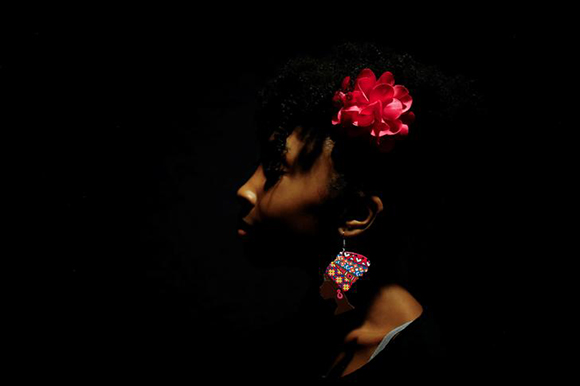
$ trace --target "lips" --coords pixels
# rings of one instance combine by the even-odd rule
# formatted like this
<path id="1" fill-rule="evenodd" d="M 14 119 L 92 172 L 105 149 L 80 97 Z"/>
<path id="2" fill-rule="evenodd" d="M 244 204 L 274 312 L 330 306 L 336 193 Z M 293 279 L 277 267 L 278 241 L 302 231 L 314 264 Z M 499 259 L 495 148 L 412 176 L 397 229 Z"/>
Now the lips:
<path id="1" fill-rule="evenodd" d="M 238 221 L 238 234 L 241 236 L 246 236 L 252 232 L 252 226 L 246 222 L 241 218 L 239 218 Z"/>

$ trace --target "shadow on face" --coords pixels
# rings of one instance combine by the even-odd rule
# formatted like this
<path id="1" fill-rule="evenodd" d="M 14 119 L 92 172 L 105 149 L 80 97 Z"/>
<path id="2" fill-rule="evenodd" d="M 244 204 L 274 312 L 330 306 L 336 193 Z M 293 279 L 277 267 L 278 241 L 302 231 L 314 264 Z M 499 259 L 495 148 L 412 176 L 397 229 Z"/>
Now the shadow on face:
<path id="1" fill-rule="evenodd" d="M 337 234 L 332 224 L 329 204 L 329 185 L 334 172 L 331 157 L 332 146 L 325 146 L 321 152 L 313 152 L 312 143 L 304 138 L 299 128 L 286 137 L 272 135 L 265 147 L 272 146 L 264 151 L 269 159 L 263 159 L 252 175 L 237 191 L 237 196 L 242 208 L 239 218 L 248 224 L 248 234 L 244 239 L 245 250 L 249 261 L 262 266 L 290 265 L 307 266 L 320 263 L 317 257 L 329 246 L 335 248 L 330 239 Z M 282 169 L 277 173 L 271 172 L 267 167 L 275 163 Z M 300 161 L 308 159 L 308 154 L 318 154 L 307 162 Z M 321 256 L 322 261 L 327 260 L 328 256 Z"/>

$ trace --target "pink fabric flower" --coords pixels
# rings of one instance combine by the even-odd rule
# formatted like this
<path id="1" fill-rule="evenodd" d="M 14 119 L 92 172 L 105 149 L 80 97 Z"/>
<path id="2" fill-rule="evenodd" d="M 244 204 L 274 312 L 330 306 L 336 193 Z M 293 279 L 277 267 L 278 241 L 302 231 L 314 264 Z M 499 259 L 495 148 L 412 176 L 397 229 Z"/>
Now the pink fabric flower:
<path id="1" fill-rule="evenodd" d="M 409 130 L 408 125 L 414 121 L 415 116 L 413 112 L 409 111 L 413 101 L 407 89 L 401 85 L 395 85 L 393 74 L 387 71 L 382 74 L 378 80 L 372 70 L 365 68 L 360 72 L 355 81 L 353 90 L 350 86 L 350 76 L 344 78 L 340 90 L 336 92 L 333 98 L 333 103 L 340 108 L 336 115 L 332 120 L 332 125 L 341 125 L 350 136 L 356 136 L 370 134 L 373 141 L 381 151 L 388 151 L 392 149 L 394 143 L 394 139 L 406 136 Z"/>

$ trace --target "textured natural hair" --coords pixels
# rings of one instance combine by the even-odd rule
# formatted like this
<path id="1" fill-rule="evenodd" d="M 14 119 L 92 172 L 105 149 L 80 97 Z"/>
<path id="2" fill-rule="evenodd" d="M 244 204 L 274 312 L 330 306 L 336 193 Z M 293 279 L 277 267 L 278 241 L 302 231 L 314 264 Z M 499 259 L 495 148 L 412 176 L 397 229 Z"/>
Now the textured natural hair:
<path id="1" fill-rule="evenodd" d="M 297 127 L 301 127 L 300 137 L 305 143 L 303 154 L 299 155 L 299 162 L 306 168 L 314 162 L 330 138 L 334 143 L 331 155 L 336 173 L 331 180 L 330 189 L 336 221 L 344 220 L 362 199 L 377 194 L 384 201 L 388 219 L 389 235 L 395 236 L 395 228 L 405 233 L 406 208 L 412 208 L 422 195 L 429 195 L 429 176 L 420 175 L 421 163 L 429 162 L 429 158 L 445 151 L 446 138 L 461 135 L 461 130 L 482 130 L 482 118 L 485 114 L 482 97 L 475 91 L 473 81 L 463 76 L 446 74 L 437 67 L 420 63 L 408 54 L 372 43 L 345 42 L 335 46 L 324 55 L 303 55 L 292 58 L 281 65 L 273 78 L 268 81 L 258 95 L 258 109 L 255 116 L 259 142 L 264 143 L 274 131 L 283 137 L 291 134 Z M 392 72 L 396 83 L 405 86 L 413 98 L 412 110 L 417 118 L 409 126 L 409 133 L 407 137 L 395 143 L 394 149 L 387 153 L 381 153 L 366 142 L 340 137 L 331 122 L 338 109 L 332 104 L 332 98 L 346 76 L 354 80 L 363 68 L 370 68 L 378 78 L 385 71 Z M 365 210 L 364 205 L 358 205 L 361 211 Z"/>
<path id="2" fill-rule="evenodd" d="M 333 47 L 329 54 L 316 57 L 305 55 L 292 58 L 282 65 L 277 73 L 259 93 L 259 107 L 255 115 L 260 143 L 266 141 L 274 130 L 289 136 L 298 125 L 303 128 L 301 136 L 309 146 L 299 160 L 305 168 L 312 164 L 321 151 L 326 138 L 332 138 L 336 143 L 332 156 L 338 176 L 332 179 L 331 190 L 334 196 L 347 189 L 352 193 L 359 191 L 369 194 L 384 194 L 387 190 L 393 193 L 394 181 L 405 176 L 408 160 L 402 159 L 415 149 L 410 149 L 415 142 L 424 138 L 438 140 L 437 136 L 447 136 L 456 135 L 458 122 L 465 126 L 473 126 L 476 119 L 482 115 L 481 97 L 473 90 L 472 81 L 462 76 L 448 76 L 435 67 L 420 64 L 408 54 L 371 43 L 358 43 L 346 42 Z M 412 110 L 418 119 L 411 124 L 408 137 L 396 143 L 394 150 L 387 154 L 380 153 L 364 143 L 350 139 L 344 140 L 336 136 L 336 128 L 330 123 L 337 110 L 332 103 L 332 97 L 346 75 L 354 79 L 362 69 L 367 67 L 374 71 L 377 78 L 385 71 L 391 71 L 394 75 L 396 83 L 408 87 L 413 98 Z"/>

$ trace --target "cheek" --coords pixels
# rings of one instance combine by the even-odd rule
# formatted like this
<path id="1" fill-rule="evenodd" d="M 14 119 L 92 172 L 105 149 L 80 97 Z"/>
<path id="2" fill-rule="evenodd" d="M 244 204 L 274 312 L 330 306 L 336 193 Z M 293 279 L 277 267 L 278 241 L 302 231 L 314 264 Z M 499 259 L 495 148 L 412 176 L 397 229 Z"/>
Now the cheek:
<path id="1" fill-rule="evenodd" d="M 283 177 L 279 183 L 264 194 L 259 203 L 259 209 L 261 220 L 278 222 L 295 231 L 308 232 L 314 231 L 318 220 L 316 213 L 318 209 L 326 198 L 327 193 L 324 179 L 314 176 L 307 175 L 299 178 L 291 177 Z"/>

